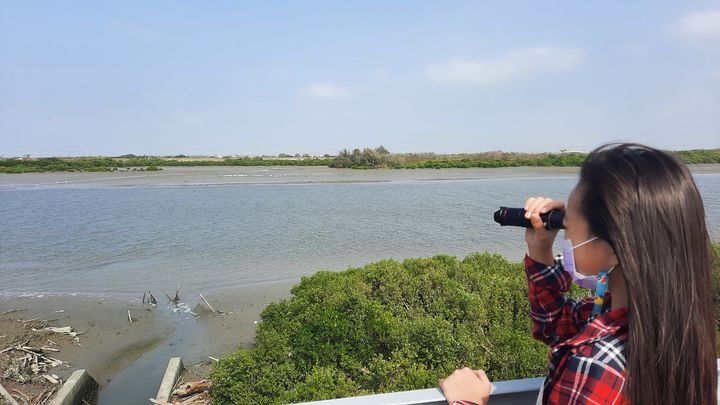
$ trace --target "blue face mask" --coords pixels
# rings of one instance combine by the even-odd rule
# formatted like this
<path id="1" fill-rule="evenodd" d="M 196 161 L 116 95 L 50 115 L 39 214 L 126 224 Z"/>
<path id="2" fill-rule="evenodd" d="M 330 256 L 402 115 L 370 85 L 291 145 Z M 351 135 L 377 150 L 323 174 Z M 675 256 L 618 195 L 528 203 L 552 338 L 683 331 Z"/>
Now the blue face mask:
<path id="1" fill-rule="evenodd" d="M 563 248 L 562 261 L 564 270 L 570 274 L 574 283 L 580 287 L 589 289 L 596 290 L 600 274 L 590 276 L 584 275 L 577 271 L 573 254 L 573 250 L 598 239 L 598 237 L 594 237 L 577 245 L 573 246 L 571 241 L 568 239 L 563 239 Z M 616 266 L 612 266 L 607 272 L 604 272 L 606 277 Z"/>

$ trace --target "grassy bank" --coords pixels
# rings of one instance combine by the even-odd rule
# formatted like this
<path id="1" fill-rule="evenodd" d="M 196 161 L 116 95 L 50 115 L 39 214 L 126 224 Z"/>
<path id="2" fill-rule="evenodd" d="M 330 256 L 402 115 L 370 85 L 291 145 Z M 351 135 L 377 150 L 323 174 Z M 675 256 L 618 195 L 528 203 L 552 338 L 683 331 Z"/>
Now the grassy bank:
<path id="1" fill-rule="evenodd" d="M 138 170 L 157 171 L 160 167 L 229 166 L 323 166 L 337 168 L 368 169 L 386 168 L 390 169 L 457 168 L 489 168 L 529 166 L 534 167 L 557 167 L 580 166 L 587 154 L 579 152 L 528 154 L 507 152 L 489 152 L 473 154 L 449 154 L 443 155 L 431 153 L 409 154 L 393 154 L 382 147 L 372 149 L 356 149 L 352 151 L 342 150 L 334 157 L 273 158 L 251 157 L 228 158 L 144 157 L 107 157 L 61 158 L 57 157 L 30 159 L 0 159 L 0 173 L 59 172 L 87 172 L 129 170 Z M 720 149 L 673 151 L 685 164 L 720 163 Z"/>

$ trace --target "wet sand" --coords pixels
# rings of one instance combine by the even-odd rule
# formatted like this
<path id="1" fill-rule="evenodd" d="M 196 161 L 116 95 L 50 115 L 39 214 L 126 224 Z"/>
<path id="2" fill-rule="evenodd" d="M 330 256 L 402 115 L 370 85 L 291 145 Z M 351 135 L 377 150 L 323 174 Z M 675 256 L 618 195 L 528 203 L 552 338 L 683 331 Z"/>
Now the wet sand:
<path id="1" fill-rule="evenodd" d="M 48 326 L 64 327 L 70 326 L 79 333 L 79 345 L 71 342 L 61 345 L 60 350 L 55 357 L 70 363 L 71 368 L 54 370 L 64 380 L 74 369 L 85 368 L 100 382 L 106 381 L 115 373 L 132 362 L 148 349 L 160 343 L 173 330 L 172 324 L 153 311 L 146 311 L 137 304 L 111 300 L 69 296 L 51 297 L 34 297 L 6 298 L 0 299 L 0 313 L 12 310 L 20 310 L 0 316 L 1 320 L 8 321 L 13 320 L 18 322 L 35 318 L 42 320 L 49 320 Z M 130 325 L 127 314 L 129 309 L 135 322 Z M 7 336 L 1 346 L 11 346 Z"/>
<path id="2" fill-rule="evenodd" d="M 286 167 L 280 166 L 262 167 L 211 166 L 209 167 L 166 167 L 158 172 L 68 172 L 13 174 L 0 174 L 0 188 L 14 188 L 117 187 L 223 185 L 234 184 L 256 185 L 261 184 L 303 184 L 326 183 L 350 183 L 404 181 L 464 180 L 470 179 L 509 178 L 560 176 L 574 176 L 579 172 L 577 167 L 532 167 L 445 169 L 382 169 L 368 170 L 336 169 L 325 167 Z"/>

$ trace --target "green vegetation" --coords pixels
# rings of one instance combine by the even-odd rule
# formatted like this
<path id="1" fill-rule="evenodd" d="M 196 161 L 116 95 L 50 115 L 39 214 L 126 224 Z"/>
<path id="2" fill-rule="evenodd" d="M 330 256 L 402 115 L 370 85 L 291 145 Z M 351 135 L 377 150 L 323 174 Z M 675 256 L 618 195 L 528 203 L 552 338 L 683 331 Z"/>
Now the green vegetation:
<path id="1" fill-rule="evenodd" d="M 358 395 L 435 387 L 438 379 L 463 366 L 485 369 L 493 380 L 502 380 L 544 375 L 547 365 L 547 348 L 531 338 L 531 321 L 528 314 L 527 283 L 521 263 L 508 263 L 502 256 L 485 253 L 468 255 L 464 260 L 442 255 L 426 259 L 409 259 L 402 262 L 387 260 L 340 272 L 322 271 L 304 279 L 292 289 L 293 298 L 269 305 L 262 313 L 254 349 L 242 349 L 216 363 L 211 374 L 214 404 L 255 403 L 288 403 Z"/>
<path id="2" fill-rule="evenodd" d="M 702 150 L 695 150 L 679 151 L 673 152 L 680 160 L 687 164 L 701 164 L 720 163 L 720 149 L 704 149 Z"/>
<path id="3" fill-rule="evenodd" d="M 315 400 L 436 387 L 437 381 L 461 366 L 484 369 L 493 381 L 545 375 L 547 366 L 547 347 L 531 338 L 531 321 L 528 314 L 527 286 L 522 264 L 508 262 L 499 255 L 475 253 L 463 259 L 442 255 L 424 259 L 409 259 L 402 262 L 387 260 L 340 272 L 321 271 L 304 279 L 292 289 L 293 297 L 268 306 L 262 313 L 254 348 L 240 350 L 215 363 L 210 376 L 213 382 L 212 396 L 215 404 L 257 403 L 274 404 Z M 714 283 L 716 290 L 716 309 L 720 326 L 720 243 L 714 242 Z M 573 286 L 570 295 L 578 298 L 588 293 Z"/>
<path id="4" fill-rule="evenodd" d="M 231 158 L 211 160 L 203 160 L 178 158 L 140 157 L 132 155 L 116 158 L 101 157 L 97 158 L 42 158 L 25 160 L 9 159 L 0 159 L 0 173 L 18 173 L 64 171 L 81 171 L 85 172 L 117 170 L 121 168 L 142 168 L 149 171 L 156 171 L 156 168 L 175 166 L 281 166 L 329 166 L 332 162 L 332 158 L 270 159 L 264 159 L 259 157 Z"/>
<path id="5" fill-rule="evenodd" d="M 335 168 L 369 169 L 382 168 L 405 169 L 432 168 L 469 168 L 474 167 L 489 168 L 529 166 L 551 167 L 580 166 L 587 154 L 578 152 L 529 154 L 525 153 L 491 152 L 468 154 L 437 155 L 433 153 L 409 154 L 392 154 L 382 146 L 373 149 L 369 148 L 340 151 L 336 157 L 327 156 L 320 158 L 282 154 L 276 158 L 250 157 L 207 159 L 195 159 L 180 155 L 168 158 L 158 157 L 140 157 L 133 155 L 126 155 L 118 157 L 70 158 L 0 159 L 0 173 L 16 173 L 62 171 L 108 171 L 134 167 L 154 171 L 154 167 L 183 166 L 327 166 Z M 720 163 L 720 149 L 673 151 L 685 164 Z"/>
<path id="6" fill-rule="evenodd" d="M 90 172 L 97 171 L 108 171 L 115 166 L 110 158 L 61 159 L 63 158 L 52 158 L 46 158 L 27 160 L 4 159 L 0 160 L 0 173 L 18 173 L 37 172 L 60 171 L 86 171 Z"/>
<path id="7" fill-rule="evenodd" d="M 346 168 L 363 169 L 387 167 L 396 167 L 396 161 L 391 155 L 389 151 L 382 146 L 374 149 L 366 148 L 361 151 L 355 148 L 352 152 L 346 149 L 341 150 L 335 158 L 330 167 L 339 168 Z"/>
<path id="8" fill-rule="evenodd" d="M 330 167 L 336 167 L 360 169 L 383 168 L 409 169 L 428 168 L 469 168 L 473 167 L 488 168 L 530 166 L 539 167 L 557 167 L 580 166 L 588 154 L 579 152 L 548 153 L 530 154 L 525 153 L 491 152 L 469 154 L 437 155 L 433 153 L 413 154 L 392 154 L 382 146 L 375 149 L 355 149 L 351 152 L 346 149 L 340 151 Z M 712 163 L 720 163 L 720 148 L 710 150 L 695 150 L 674 152 L 685 164 Z"/>

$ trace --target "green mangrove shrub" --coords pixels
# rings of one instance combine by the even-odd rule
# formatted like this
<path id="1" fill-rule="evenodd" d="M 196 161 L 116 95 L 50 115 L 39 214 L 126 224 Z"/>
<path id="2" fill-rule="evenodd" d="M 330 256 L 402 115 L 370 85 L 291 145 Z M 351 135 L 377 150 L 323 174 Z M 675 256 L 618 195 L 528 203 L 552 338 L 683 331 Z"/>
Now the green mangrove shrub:
<path id="1" fill-rule="evenodd" d="M 339 272 L 321 271 L 304 279 L 292 289 L 292 298 L 269 305 L 262 313 L 253 348 L 240 350 L 216 363 L 211 373 L 214 404 L 255 403 L 286 403 L 435 387 L 438 379 L 463 366 L 485 369 L 493 380 L 502 380 L 544 375 L 547 365 L 547 348 L 531 338 L 531 321 L 528 314 L 527 283 L 521 263 L 508 263 L 500 254 L 471 254 L 462 260 L 444 255 L 421 259 L 409 259 L 402 262 L 386 260 Z"/>

